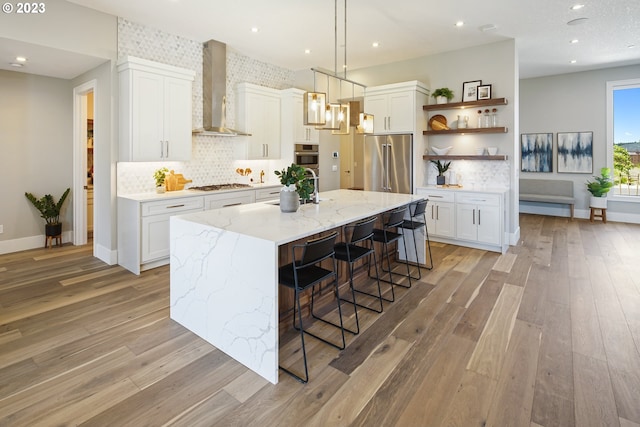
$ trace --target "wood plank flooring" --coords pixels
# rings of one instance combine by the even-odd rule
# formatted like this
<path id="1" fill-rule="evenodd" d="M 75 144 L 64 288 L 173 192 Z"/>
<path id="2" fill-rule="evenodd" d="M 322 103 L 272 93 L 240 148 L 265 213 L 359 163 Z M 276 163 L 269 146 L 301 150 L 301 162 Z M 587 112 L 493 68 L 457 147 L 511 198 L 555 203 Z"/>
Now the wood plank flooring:
<path id="1" fill-rule="evenodd" d="M 91 246 L 41 249 L 0 256 L 0 426 L 538 426 L 640 426 L 640 226 L 531 215 L 521 215 L 521 241 L 505 255 L 442 244 L 432 244 L 435 267 L 409 289 L 396 288 L 396 302 L 386 303 L 382 315 L 359 309 L 361 333 L 356 336 L 347 333 L 348 347 L 340 352 L 310 337 L 307 341 L 311 382 L 303 386 L 281 371 L 279 385 L 270 384 L 169 318 L 169 268 L 163 267 L 135 276 L 117 266 L 107 266 L 91 256 Z M 288 323 L 281 325 L 280 362 L 295 369 L 302 369 L 299 339 Z M 314 323 L 315 332 L 338 338 L 334 328 Z M 345 322 L 353 325 L 353 308 L 344 304 Z M 372 286 L 370 279 L 361 278 L 359 286 Z"/>

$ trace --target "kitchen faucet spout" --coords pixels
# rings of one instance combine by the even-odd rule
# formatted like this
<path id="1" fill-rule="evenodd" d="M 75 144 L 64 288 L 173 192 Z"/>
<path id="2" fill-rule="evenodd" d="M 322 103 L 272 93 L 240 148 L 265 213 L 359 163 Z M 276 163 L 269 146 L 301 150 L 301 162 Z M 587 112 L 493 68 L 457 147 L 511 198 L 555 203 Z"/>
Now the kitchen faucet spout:
<path id="1" fill-rule="evenodd" d="M 308 171 L 312 173 L 314 186 L 313 201 L 314 204 L 319 204 L 320 200 L 319 193 L 317 182 L 318 179 L 313 169 L 307 168 L 305 168 L 305 171 Z"/>

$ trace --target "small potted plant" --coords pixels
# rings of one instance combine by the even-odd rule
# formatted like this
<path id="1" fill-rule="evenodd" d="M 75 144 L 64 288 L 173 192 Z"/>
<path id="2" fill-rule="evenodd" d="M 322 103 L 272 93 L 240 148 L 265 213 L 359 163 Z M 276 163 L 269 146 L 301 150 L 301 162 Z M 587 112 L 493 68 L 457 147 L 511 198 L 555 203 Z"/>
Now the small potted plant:
<path id="1" fill-rule="evenodd" d="M 438 171 L 437 181 L 437 185 L 444 185 L 445 183 L 445 178 L 444 173 L 449 169 L 451 162 L 442 162 L 439 160 L 431 160 L 431 163 L 433 163 L 437 169 Z"/>
<path id="2" fill-rule="evenodd" d="M 441 88 L 435 89 L 432 95 L 436 100 L 437 105 L 438 104 L 445 104 L 449 102 L 454 97 L 454 93 L 451 89 L 444 87 L 446 88 Z"/>
<path id="3" fill-rule="evenodd" d="M 62 235 L 62 224 L 60 221 L 60 213 L 62 206 L 70 191 L 68 187 L 56 203 L 52 195 L 48 194 L 38 199 L 31 193 L 25 191 L 25 196 L 34 206 L 40 213 L 42 218 L 46 220 L 45 229 L 45 237 L 56 237 Z"/>
<path id="4" fill-rule="evenodd" d="M 594 176 L 594 181 L 587 181 L 586 185 L 588 190 L 592 195 L 590 199 L 590 208 L 606 209 L 607 205 L 607 200 L 606 198 L 607 194 L 614 185 L 610 175 L 610 168 L 604 167 L 600 170 L 601 176 Z"/>
<path id="5" fill-rule="evenodd" d="M 311 180 L 306 175 L 305 168 L 299 165 L 293 163 L 288 167 L 280 171 L 273 172 L 278 176 L 283 187 L 280 193 L 280 208 L 282 212 L 296 212 L 300 204 L 300 199 L 305 200 L 309 199 L 314 190 Z"/>
<path id="6" fill-rule="evenodd" d="M 153 175 L 154 181 L 155 179 L 156 191 L 158 193 L 164 193 L 165 191 L 165 181 L 166 175 L 169 171 L 167 167 L 163 167 L 156 170 Z"/>

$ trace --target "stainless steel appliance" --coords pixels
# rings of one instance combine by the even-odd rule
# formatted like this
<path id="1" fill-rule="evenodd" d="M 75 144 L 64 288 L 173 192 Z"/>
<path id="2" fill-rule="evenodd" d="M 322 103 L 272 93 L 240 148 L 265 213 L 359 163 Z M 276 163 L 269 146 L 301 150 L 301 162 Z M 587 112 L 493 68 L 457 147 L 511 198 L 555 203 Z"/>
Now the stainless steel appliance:
<path id="1" fill-rule="evenodd" d="M 412 194 L 412 134 L 399 134 L 397 135 L 376 135 L 366 136 L 364 142 L 364 190 L 371 191 L 379 191 Z"/>
<path id="2" fill-rule="evenodd" d="M 294 163 L 303 167 L 311 169 L 315 173 L 316 181 L 316 185 L 319 185 L 319 148 L 318 144 L 295 144 L 294 153 Z M 307 171 L 308 178 L 312 178 L 312 174 Z"/>

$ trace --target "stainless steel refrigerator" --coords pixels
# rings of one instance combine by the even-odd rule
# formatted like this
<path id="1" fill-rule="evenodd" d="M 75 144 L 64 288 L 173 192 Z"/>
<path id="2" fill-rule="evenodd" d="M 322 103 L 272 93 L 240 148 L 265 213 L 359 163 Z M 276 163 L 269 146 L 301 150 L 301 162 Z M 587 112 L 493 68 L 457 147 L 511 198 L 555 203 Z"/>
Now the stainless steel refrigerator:
<path id="1" fill-rule="evenodd" d="M 412 134 L 399 134 L 397 135 L 370 135 L 365 137 L 364 144 L 364 190 L 371 191 L 381 191 L 410 194 L 412 193 Z"/>

